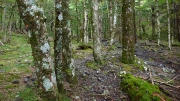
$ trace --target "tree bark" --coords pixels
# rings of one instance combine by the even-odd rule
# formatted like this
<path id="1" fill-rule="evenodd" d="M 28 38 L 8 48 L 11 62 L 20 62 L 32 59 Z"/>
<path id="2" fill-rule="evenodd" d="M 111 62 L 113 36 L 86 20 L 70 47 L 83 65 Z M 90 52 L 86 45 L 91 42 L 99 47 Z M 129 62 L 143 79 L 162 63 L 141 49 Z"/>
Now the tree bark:
<path id="1" fill-rule="evenodd" d="M 89 40 L 88 35 L 88 16 L 86 4 L 87 0 L 84 0 L 84 43 L 87 44 L 88 44 Z"/>
<path id="2" fill-rule="evenodd" d="M 176 24 L 175 28 L 176 26 L 176 31 L 178 38 L 178 42 L 180 42 L 180 9 L 179 11 L 180 7 L 180 3 L 179 6 L 177 3 L 175 9 L 176 7 Z"/>
<path id="3" fill-rule="evenodd" d="M 139 18 L 139 35 L 140 39 L 142 39 L 142 35 L 141 28 L 141 15 Z M 141 0 L 139 0 L 139 9 L 141 6 Z"/>
<path id="4" fill-rule="evenodd" d="M 168 15 L 167 13 L 168 17 L 168 46 L 171 51 L 171 36 L 170 32 L 171 34 L 170 25 L 170 13 L 169 4 L 168 0 L 166 0 L 167 8 Z"/>
<path id="5" fill-rule="evenodd" d="M 156 18 L 157 22 L 158 35 L 158 45 L 160 45 L 160 35 L 161 29 L 160 31 L 160 26 L 159 13 L 159 9 L 158 0 L 156 0 L 156 13 L 157 19 Z"/>
<path id="6" fill-rule="evenodd" d="M 78 12 L 79 14 L 78 9 L 78 0 L 76 0 L 76 18 L 77 22 L 79 22 L 79 17 Z M 76 31 L 77 37 L 77 41 L 78 43 L 80 39 L 79 38 L 79 24 L 80 23 L 76 23 Z"/>
<path id="7" fill-rule="evenodd" d="M 122 31 L 123 35 L 122 42 L 122 62 L 125 63 L 129 64 L 134 63 L 135 59 L 134 48 L 134 37 L 135 29 L 133 25 L 134 25 L 134 0 L 123 0 L 122 5 L 123 3 L 122 12 L 122 27 L 123 27 Z"/>
<path id="8" fill-rule="evenodd" d="M 50 46 L 48 41 L 46 25 L 46 19 L 44 15 L 43 9 L 37 7 L 32 0 L 16 0 L 16 1 L 18 5 L 20 16 L 23 20 L 26 26 L 28 26 L 29 31 L 28 31 L 32 50 L 32 54 L 34 59 L 34 64 L 36 69 L 36 73 L 38 80 L 38 85 L 40 94 L 43 100 L 54 101 L 56 101 L 56 93 L 57 95 L 56 88 L 56 79 L 54 70 L 51 56 L 50 55 Z"/>
<path id="9" fill-rule="evenodd" d="M 99 10 L 98 6 L 99 8 L 98 4 L 98 0 L 92 0 L 93 6 L 93 32 L 94 30 L 93 35 L 93 51 L 94 61 L 98 64 L 102 64 L 101 57 L 101 44 L 100 40 L 99 25 L 99 20 L 98 22 L 99 18 L 98 8 Z"/>
<path id="10" fill-rule="evenodd" d="M 156 23 L 155 19 L 156 19 L 155 6 L 153 5 L 151 6 L 152 12 L 152 17 L 151 21 L 152 25 L 152 40 L 156 39 L 155 38 L 155 27 Z"/>
<path id="11" fill-rule="evenodd" d="M 69 5 L 69 0 L 56 0 L 55 3 L 56 18 L 55 23 L 55 37 L 54 48 L 55 66 L 56 76 L 57 80 L 57 84 L 59 92 L 63 91 L 62 79 L 63 77 L 62 72 L 65 72 L 66 76 L 66 80 L 70 83 L 74 84 L 78 82 L 77 81 L 75 75 L 74 59 L 72 57 L 71 37 L 70 20 L 69 12 L 69 8 L 68 3 Z"/>
<path id="12" fill-rule="evenodd" d="M 110 32 L 109 45 L 111 46 L 114 40 L 114 33 L 115 35 L 114 30 L 114 25 L 113 27 L 114 22 L 113 15 L 114 17 L 113 10 L 113 6 L 114 2 L 113 4 L 114 0 L 108 0 L 108 8 L 109 20 L 110 24 L 109 22 L 110 26 L 110 30 L 109 34 Z"/>

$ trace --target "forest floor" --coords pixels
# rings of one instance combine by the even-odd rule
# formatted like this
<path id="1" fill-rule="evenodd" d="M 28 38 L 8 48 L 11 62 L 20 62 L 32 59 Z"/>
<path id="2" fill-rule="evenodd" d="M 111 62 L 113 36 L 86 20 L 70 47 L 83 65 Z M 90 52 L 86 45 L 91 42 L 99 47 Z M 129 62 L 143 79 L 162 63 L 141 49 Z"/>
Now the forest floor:
<path id="1" fill-rule="evenodd" d="M 146 80 L 150 79 L 156 84 L 158 84 L 161 90 L 174 101 L 180 101 L 180 62 L 179 64 L 180 58 L 180 47 L 172 47 L 172 48 L 171 52 L 167 47 L 163 46 L 158 46 L 153 43 L 151 44 L 137 43 L 135 53 L 137 58 L 136 61 L 138 65 L 132 65 L 129 66 L 124 64 L 120 62 L 121 52 L 121 47 L 114 47 L 114 48 L 110 50 L 106 47 L 106 50 L 104 46 L 103 54 L 103 58 L 104 64 L 100 66 L 94 64 L 93 61 L 93 57 L 91 51 L 76 50 L 76 54 L 82 56 L 79 58 L 75 59 L 76 67 L 76 72 L 78 79 L 79 83 L 74 88 L 76 89 L 71 89 L 67 88 L 70 92 L 69 91 L 69 96 L 75 101 L 130 101 L 130 100 L 127 94 L 121 90 L 120 82 L 122 82 L 120 76 L 119 76 L 122 71 L 125 71 L 132 74 L 137 77 L 139 77 Z M 146 68 L 148 68 L 148 71 L 142 70 L 138 68 L 137 68 L 139 64 L 140 65 L 142 65 Z"/>
<path id="2" fill-rule="evenodd" d="M 145 42 L 139 42 L 136 46 L 135 52 L 136 56 L 136 63 L 131 65 L 127 65 L 120 62 L 121 56 L 121 48 L 119 45 L 115 45 L 109 49 L 105 43 L 102 47 L 103 49 L 102 53 L 103 65 L 96 65 L 93 61 L 92 49 L 82 50 L 78 48 L 78 45 L 73 46 L 74 50 L 73 53 L 75 60 L 76 73 L 78 80 L 78 84 L 74 86 L 65 82 L 64 83 L 67 96 L 73 101 L 131 101 L 127 93 L 125 93 L 120 85 L 122 81 L 120 76 L 122 72 L 130 73 L 137 77 L 139 77 L 148 81 L 149 81 L 149 78 L 154 81 L 155 84 L 158 84 L 161 90 L 174 101 L 180 101 L 180 65 L 180 45 L 173 46 L 171 51 L 166 47 L 162 45 L 158 47 L 153 42 L 145 45 Z M 36 77 L 34 71 L 30 45 L 27 40 L 27 36 L 21 35 L 13 35 L 11 44 L 6 44 L 0 48 L 0 101 L 37 101 L 41 99 L 37 95 L 35 86 L 33 86 L 36 82 Z M 143 70 L 140 68 L 138 68 L 142 66 L 150 69 L 147 71 Z"/>

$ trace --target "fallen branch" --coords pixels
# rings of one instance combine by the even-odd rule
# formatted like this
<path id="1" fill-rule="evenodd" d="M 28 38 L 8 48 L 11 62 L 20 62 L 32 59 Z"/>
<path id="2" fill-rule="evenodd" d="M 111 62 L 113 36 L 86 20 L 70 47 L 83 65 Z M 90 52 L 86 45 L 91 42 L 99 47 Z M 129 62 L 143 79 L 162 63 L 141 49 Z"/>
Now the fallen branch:
<path id="1" fill-rule="evenodd" d="M 170 80 L 165 83 L 168 83 L 172 81 L 178 77 L 180 76 L 180 75 L 177 75 Z"/>
<path id="2" fill-rule="evenodd" d="M 174 88 L 179 89 L 180 86 L 174 86 L 165 82 L 154 80 L 153 81 L 154 82 L 168 86 Z M 150 79 L 149 81 L 150 77 L 146 78 L 138 76 L 140 78 L 144 80 L 146 80 L 150 82 L 152 81 Z M 136 75 L 135 77 L 137 77 Z"/>
<path id="3" fill-rule="evenodd" d="M 168 83 L 155 80 L 153 81 L 155 82 L 166 85 L 167 86 L 178 89 L 178 87 L 168 84 Z"/>
<path id="4" fill-rule="evenodd" d="M 162 92 L 168 96 L 173 98 L 177 100 L 176 101 L 178 101 L 178 100 L 179 99 L 172 94 L 168 92 L 170 91 L 165 90 L 163 87 L 159 86 L 159 88 Z"/>

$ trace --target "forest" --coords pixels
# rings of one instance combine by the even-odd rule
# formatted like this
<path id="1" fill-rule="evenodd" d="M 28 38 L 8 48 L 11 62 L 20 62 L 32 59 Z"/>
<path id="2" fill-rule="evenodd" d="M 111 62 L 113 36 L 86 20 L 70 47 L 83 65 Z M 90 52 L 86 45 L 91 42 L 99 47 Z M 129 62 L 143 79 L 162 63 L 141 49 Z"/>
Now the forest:
<path id="1" fill-rule="evenodd" d="M 180 26 L 180 0 L 0 0 L 0 101 L 180 101 Z"/>

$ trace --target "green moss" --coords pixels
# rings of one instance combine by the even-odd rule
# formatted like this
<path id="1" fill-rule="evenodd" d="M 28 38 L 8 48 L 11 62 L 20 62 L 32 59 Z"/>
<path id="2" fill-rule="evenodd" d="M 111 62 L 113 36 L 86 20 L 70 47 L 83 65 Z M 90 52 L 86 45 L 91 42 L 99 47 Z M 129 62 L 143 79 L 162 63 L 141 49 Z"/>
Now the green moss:
<path id="1" fill-rule="evenodd" d="M 154 60 L 152 58 L 148 58 L 149 61 L 153 62 Z"/>
<path id="2" fill-rule="evenodd" d="M 89 61 L 91 62 L 87 62 L 86 65 L 88 67 L 95 70 L 99 70 L 100 68 L 100 64 L 99 66 L 96 62 L 92 61 Z"/>
<path id="3" fill-rule="evenodd" d="M 93 50 L 92 52 L 92 49 L 88 49 L 84 50 L 77 50 L 73 51 L 73 58 L 76 59 L 81 59 L 85 57 L 89 54 L 92 54 Z"/>
<path id="4" fill-rule="evenodd" d="M 132 67 L 130 65 L 124 64 L 121 66 L 123 67 L 122 70 L 125 71 L 132 71 Z"/>
<path id="5" fill-rule="evenodd" d="M 70 75 L 66 75 L 66 79 L 68 83 L 76 85 L 74 84 L 78 84 L 78 81 L 76 76 L 72 76 L 72 74 Z"/>
<path id="6" fill-rule="evenodd" d="M 168 100 L 169 100 L 168 98 L 164 96 L 162 92 L 159 90 L 158 86 L 154 85 L 151 84 L 146 81 L 143 80 L 139 78 L 135 78 L 135 77 L 129 74 L 128 74 L 121 76 L 122 78 L 122 82 L 120 84 L 122 88 L 123 91 L 127 92 L 132 101 L 162 101 L 159 99 L 163 99 L 161 98 Z"/>
<path id="7" fill-rule="evenodd" d="M 173 46 L 180 47 L 180 42 L 175 42 L 171 45 Z"/>
<path id="8" fill-rule="evenodd" d="M 59 100 L 60 101 L 71 101 L 71 99 L 66 96 L 67 95 L 61 94 L 60 93 Z"/>
<path id="9" fill-rule="evenodd" d="M 12 84 L 8 84 L 10 85 L 7 85 L 3 88 L 7 90 L 10 89 L 11 89 L 17 86 L 18 85 Z"/>
<path id="10" fill-rule="evenodd" d="M 144 65 L 134 62 L 136 63 L 132 64 L 132 67 L 133 65 L 136 69 L 137 68 L 141 70 L 144 70 Z"/>
<path id="11" fill-rule="evenodd" d="M 35 92 L 36 91 L 31 88 L 25 88 L 21 90 L 18 94 L 21 99 L 23 99 L 23 101 L 39 101 L 38 98 L 37 93 Z"/>
<path id="12" fill-rule="evenodd" d="M 0 99 L 2 100 L 3 99 L 3 95 L 0 91 Z"/>

